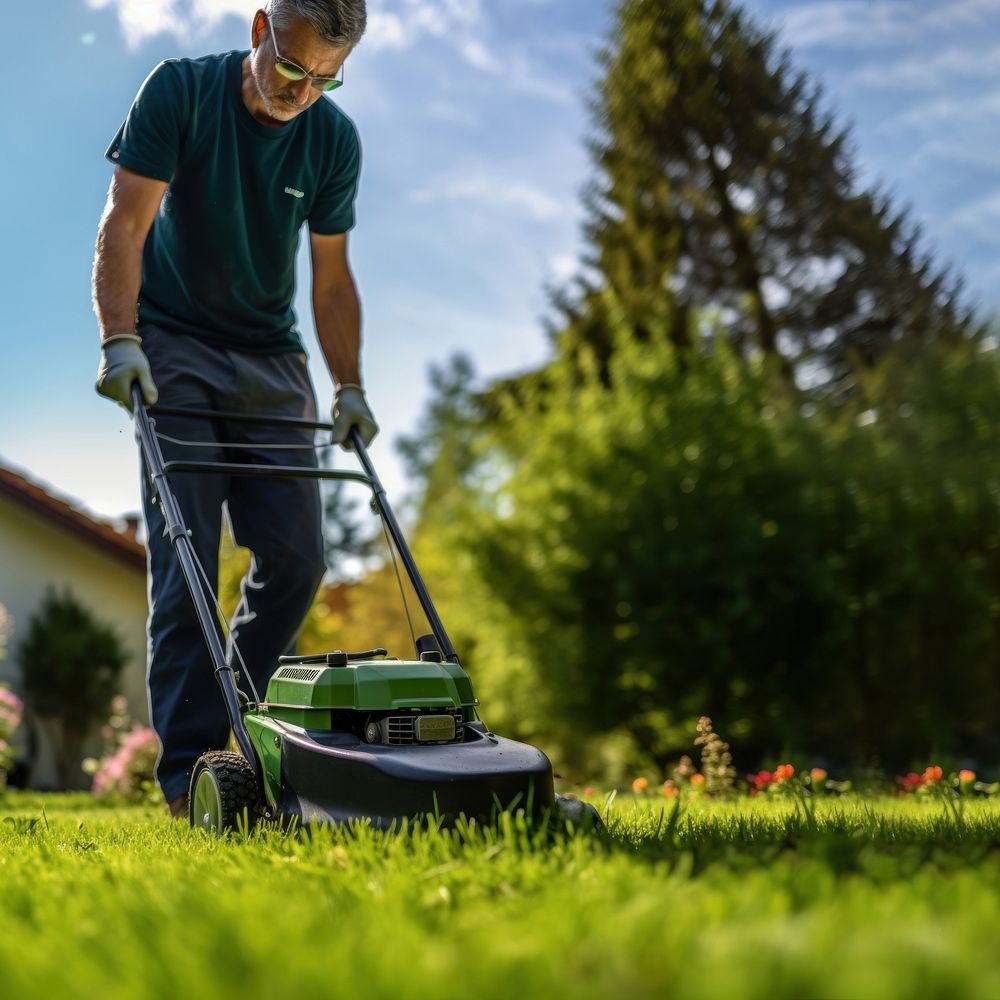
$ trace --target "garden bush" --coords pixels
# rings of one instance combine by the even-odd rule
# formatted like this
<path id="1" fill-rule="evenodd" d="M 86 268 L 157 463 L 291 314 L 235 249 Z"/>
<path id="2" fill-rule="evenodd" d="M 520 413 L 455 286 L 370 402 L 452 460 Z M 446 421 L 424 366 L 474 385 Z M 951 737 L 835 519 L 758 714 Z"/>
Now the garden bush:
<path id="1" fill-rule="evenodd" d="M 632 755 L 663 765 L 685 744 L 698 716 L 709 713 L 730 740 L 739 766 L 748 770 L 769 755 L 810 754 L 817 763 L 904 769 L 917 759 L 994 763 L 1000 759 L 998 662 L 1000 643 L 1000 474 L 996 468 L 1000 430 L 1000 364 L 995 353 L 969 344 L 906 366 L 881 365 L 842 399 L 818 402 L 780 388 L 763 364 L 743 361 L 719 338 L 702 353 L 681 354 L 662 336 L 639 344 L 621 330 L 606 376 L 567 363 L 549 367 L 545 386 L 522 385 L 501 402 L 499 418 L 480 434 L 478 466 L 424 512 L 423 535 L 435 535 L 449 573 L 446 604 L 491 722 L 543 742 L 571 772 Z"/>

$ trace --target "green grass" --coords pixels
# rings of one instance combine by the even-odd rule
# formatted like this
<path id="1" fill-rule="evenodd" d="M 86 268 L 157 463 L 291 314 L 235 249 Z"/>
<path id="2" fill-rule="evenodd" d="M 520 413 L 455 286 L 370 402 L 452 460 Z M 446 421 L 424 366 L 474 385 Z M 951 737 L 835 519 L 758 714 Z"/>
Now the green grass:
<path id="1" fill-rule="evenodd" d="M 271 831 L 220 840 L 193 831 L 149 807 L 101 807 L 85 796 L 8 793 L 0 807 L 0 995 L 91 998 L 342 996 L 366 1000 L 467 997 L 529 1000 L 567 996 L 712 998 L 855 997 L 1000 997 L 1000 803 L 969 801 L 959 812 L 943 800 L 845 799 L 818 803 L 814 813 L 781 801 L 691 802 L 677 815 L 664 800 L 619 800 L 610 806 L 608 842 L 581 835 L 541 838 L 515 819 L 496 830 L 410 830 L 395 834 L 328 829 L 290 836 Z"/>

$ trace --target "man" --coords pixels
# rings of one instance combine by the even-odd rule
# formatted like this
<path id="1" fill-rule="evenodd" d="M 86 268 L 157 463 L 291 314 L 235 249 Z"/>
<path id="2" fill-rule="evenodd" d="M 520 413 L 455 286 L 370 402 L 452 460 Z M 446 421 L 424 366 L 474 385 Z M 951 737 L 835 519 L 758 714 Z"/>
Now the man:
<path id="1" fill-rule="evenodd" d="M 352 228 L 361 152 L 354 124 L 322 94 L 341 84 L 344 62 L 365 31 L 365 0 L 274 0 L 251 20 L 251 51 L 163 62 L 148 76 L 106 155 L 116 165 L 97 238 L 92 290 L 103 342 L 96 390 L 131 409 L 131 385 L 138 381 L 146 404 L 315 418 L 314 395 L 292 306 L 295 255 L 301 224 L 308 223 L 312 265 L 312 304 L 319 343 L 334 381 L 333 439 L 344 445 L 353 426 L 368 444 L 378 430 L 362 390 L 360 366 L 360 307 L 348 260 L 348 231 Z M 225 504 L 238 543 L 250 549 L 254 557 L 243 585 L 239 621 L 240 648 L 256 690 L 263 691 L 280 655 L 292 646 L 324 572 L 318 486 L 316 481 L 177 474 L 171 481 L 208 580 L 216 580 L 222 508 Z M 209 657 L 176 559 L 143 474 L 150 596 L 148 684 L 152 722 L 162 745 L 156 776 L 173 816 L 187 815 L 189 774 L 201 753 L 226 746 L 229 728 Z M 311 435 L 222 421 L 160 415 L 156 421 L 165 458 L 316 465 Z M 209 442 L 193 449 L 182 441 Z"/>

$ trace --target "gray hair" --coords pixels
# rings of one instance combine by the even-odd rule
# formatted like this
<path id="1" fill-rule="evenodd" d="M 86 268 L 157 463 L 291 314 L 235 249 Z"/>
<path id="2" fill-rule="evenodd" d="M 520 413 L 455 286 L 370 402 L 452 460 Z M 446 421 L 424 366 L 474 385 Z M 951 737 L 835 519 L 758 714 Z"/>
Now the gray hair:
<path id="1" fill-rule="evenodd" d="M 367 18 L 366 0 L 269 0 L 268 9 L 274 23 L 282 27 L 288 27 L 291 19 L 297 17 L 305 21 L 320 38 L 336 48 L 352 47 L 358 43 L 365 31 Z"/>

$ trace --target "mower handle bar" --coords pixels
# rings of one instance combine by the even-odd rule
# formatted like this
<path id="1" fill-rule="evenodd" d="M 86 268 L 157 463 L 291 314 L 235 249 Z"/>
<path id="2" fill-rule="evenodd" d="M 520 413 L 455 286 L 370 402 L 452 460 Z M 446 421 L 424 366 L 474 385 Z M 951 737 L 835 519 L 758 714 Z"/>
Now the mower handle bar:
<path id="1" fill-rule="evenodd" d="M 157 414 L 227 420 L 252 424 L 300 428 L 306 430 L 333 430 L 333 423 L 296 418 L 232 412 L 145 405 L 139 382 L 133 382 L 131 389 L 137 432 L 157 496 L 161 498 L 168 532 L 174 541 L 178 527 L 186 538 L 179 510 L 166 481 L 167 474 L 174 472 L 220 472 L 232 475 L 324 479 L 356 482 L 366 486 L 372 491 L 374 503 L 403 562 L 412 585 L 445 660 L 458 663 L 459 659 L 434 605 L 397 520 L 357 427 L 351 426 L 348 437 L 364 473 L 303 467 L 276 466 L 229 463 L 163 461 L 151 415 Z M 168 497 L 172 509 L 169 518 L 165 502 Z"/>

